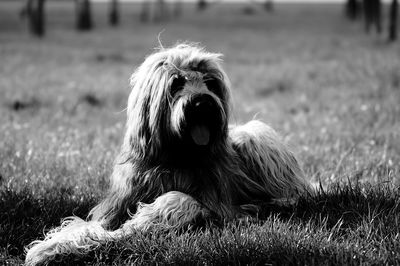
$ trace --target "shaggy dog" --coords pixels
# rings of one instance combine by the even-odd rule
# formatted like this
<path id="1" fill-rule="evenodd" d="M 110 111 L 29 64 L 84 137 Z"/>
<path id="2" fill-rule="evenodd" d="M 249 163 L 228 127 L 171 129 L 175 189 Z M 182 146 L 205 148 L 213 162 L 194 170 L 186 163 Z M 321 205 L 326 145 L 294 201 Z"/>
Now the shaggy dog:
<path id="1" fill-rule="evenodd" d="M 220 65 L 221 54 L 210 53 L 195 45 L 181 44 L 168 49 L 163 49 L 149 56 L 131 77 L 132 91 L 128 99 L 126 132 L 120 154 L 116 161 L 111 178 L 111 186 L 106 198 L 91 210 L 88 222 L 76 217 L 66 218 L 61 226 L 49 232 L 43 241 L 35 241 L 29 245 L 26 260 L 26 265 L 34 265 L 48 261 L 61 254 L 84 254 L 105 242 L 128 236 L 135 230 L 143 231 L 186 228 L 197 221 L 210 219 L 223 221 L 256 213 L 260 204 L 282 199 L 295 198 L 309 190 L 298 162 L 273 129 L 260 121 L 252 121 L 240 126 L 229 126 L 230 94 L 229 82 Z"/>

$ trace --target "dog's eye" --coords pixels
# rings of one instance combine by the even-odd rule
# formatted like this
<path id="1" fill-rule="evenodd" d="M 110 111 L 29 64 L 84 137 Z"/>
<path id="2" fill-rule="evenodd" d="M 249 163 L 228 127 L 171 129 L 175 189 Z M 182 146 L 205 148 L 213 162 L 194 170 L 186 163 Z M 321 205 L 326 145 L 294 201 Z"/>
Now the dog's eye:
<path id="1" fill-rule="evenodd" d="M 221 95 L 221 86 L 219 81 L 215 79 L 208 79 L 204 81 L 204 82 L 208 89 L 209 90 L 214 93 L 218 96 L 220 97 Z"/>
<path id="2" fill-rule="evenodd" d="M 176 76 L 173 80 L 173 81 L 171 85 L 171 96 L 173 96 L 178 92 L 183 89 L 184 85 L 185 85 L 186 81 L 185 77 L 181 76 Z"/>

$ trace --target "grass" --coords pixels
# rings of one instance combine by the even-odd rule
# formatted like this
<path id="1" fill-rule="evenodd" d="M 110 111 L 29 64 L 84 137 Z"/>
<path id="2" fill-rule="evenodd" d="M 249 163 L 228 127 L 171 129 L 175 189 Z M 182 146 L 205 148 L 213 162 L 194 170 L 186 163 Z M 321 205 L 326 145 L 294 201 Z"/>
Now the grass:
<path id="1" fill-rule="evenodd" d="M 235 221 L 183 233 L 142 233 L 115 243 L 109 243 L 83 258 L 66 257 L 63 262 L 100 265 L 117 264 L 274 264 L 341 265 L 380 264 L 395 265 L 400 263 L 399 228 L 400 178 L 400 79 L 399 46 L 386 44 L 381 37 L 364 35 L 362 25 L 345 21 L 340 5 L 276 5 L 274 13 L 269 14 L 254 8 L 250 15 L 245 5 L 218 5 L 200 14 L 187 4 L 183 17 L 167 23 L 142 25 L 138 21 L 139 9 L 134 5 L 123 5 L 122 26 L 114 29 L 107 26 L 105 5 L 94 4 L 95 30 L 88 33 L 76 33 L 73 28 L 73 5 L 65 2 L 47 2 L 48 35 L 42 40 L 32 38 L 17 17 L 20 2 L 2 2 L 0 14 L 0 264 L 21 264 L 24 258 L 23 247 L 69 215 L 84 217 L 102 196 L 108 185 L 108 178 L 123 135 L 129 76 L 158 42 L 159 32 L 164 45 L 170 45 L 179 40 L 199 41 L 210 50 L 225 53 L 225 68 L 231 80 L 234 96 L 233 123 L 241 123 L 255 117 L 269 123 L 281 133 L 297 153 L 311 183 L 322 188 L 314 197 L 301 199 L 295 206 L 265 206 L 257 219 Z"/>

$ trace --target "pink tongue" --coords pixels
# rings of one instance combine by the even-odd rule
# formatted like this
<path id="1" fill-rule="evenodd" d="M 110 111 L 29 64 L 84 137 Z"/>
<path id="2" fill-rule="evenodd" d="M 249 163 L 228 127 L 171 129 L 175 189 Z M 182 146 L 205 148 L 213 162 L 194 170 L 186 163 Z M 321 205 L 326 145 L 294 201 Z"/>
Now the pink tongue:
<path id="1" fill-rule="evenodd" d="M 196 125 L 192 127 L 191 131 L 191 135 L 194 142 L 198 145 L 199 145 L 203 146 L 209 144 L 210 134 L 208 127 L 207 127 L 203 125 Z"/>

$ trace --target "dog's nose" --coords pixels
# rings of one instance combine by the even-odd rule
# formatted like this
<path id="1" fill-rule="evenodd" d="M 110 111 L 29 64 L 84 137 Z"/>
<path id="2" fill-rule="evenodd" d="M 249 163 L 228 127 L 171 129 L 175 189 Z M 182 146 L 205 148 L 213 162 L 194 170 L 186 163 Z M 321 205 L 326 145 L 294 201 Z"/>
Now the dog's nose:
<path id="1" fill-rule="evenodd" d="M 196 97 L 195 97 L 193 101 L 193 106 L 197 109 L 203 109 L 211 108 L 212 106 L 213 98 L 209 95 L 200 95 Z"/>

